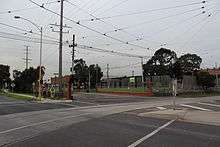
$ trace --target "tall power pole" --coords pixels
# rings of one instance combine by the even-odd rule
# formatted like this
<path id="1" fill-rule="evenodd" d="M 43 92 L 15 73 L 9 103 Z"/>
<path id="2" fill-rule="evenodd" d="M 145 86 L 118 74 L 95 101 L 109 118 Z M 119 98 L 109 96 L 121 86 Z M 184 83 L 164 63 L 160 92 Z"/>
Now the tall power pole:
<path id="1" fill-rule="evenodd" d="M 29 57 L 29 46 L 24 46 L 26 47 L 25 52 L 25 58 L 22 59 L 25 60 L 26 65 L 26 69 L 28 69 L 28 65 L 30 60 L 31 60 Z"/>
<path id="2" fill-rule="evenodd" d="M 143 63 L 143 58 L 141 58 L 141 70 L 142 74 L 141 72 L 142 76 L 142 86 L 144 86 L 144 76 Z"/>
<path id="3" fill-rule="evenodd" d="M 216 66 L 218 66 L 216 61 L 215 65 L 216 71 L 216 84 L 218 88 L 219 84 L 218 73 L 217 70 L 218 72 L 218 67 Z"/>
<path id="4" fill-rule="evenodd" d="M 75 35 L 73 35 L 73 39 L 72 52 L 72 75 L 74 75 L 74 64 L 75 50 Z"/>
<path id="5" fill-rule="evenodd" d="M 109 82 L 109 64 L 107 64 L 107 87 L 109 88 L 110 87 Z"/>
<path id="6" fill-rule="evenodd" d="M 63 4 L 64 0 L 59 1 L 61 2 L 60 15 L 60 30 L 59 34 L 60 32 L 59 45 L 59 92 L 62 92 L 62 53 L 63 39 Z"/>

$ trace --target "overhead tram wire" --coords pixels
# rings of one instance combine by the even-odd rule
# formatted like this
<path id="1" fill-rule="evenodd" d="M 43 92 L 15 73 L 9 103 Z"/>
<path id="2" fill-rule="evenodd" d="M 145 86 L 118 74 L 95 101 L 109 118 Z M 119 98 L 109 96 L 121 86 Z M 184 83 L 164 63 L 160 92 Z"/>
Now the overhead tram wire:
<path id="1" fill-rule="evenodd" d="M 188 29 L 183 33 L 180 35 L 173 37 L 173 39 L 171 40 L 177 40 L 177 37 L 178 39 L 181 35 L 182 36 L 188 32 L 196 26 L 203 22 L 204 21 L 209 17 L 209 14 L 207 18 L 207 16 L 200 21 L 195 23 L 196 24 L 191 25 L 189 29 Z M 166 28 L 163 30 L 166 30 L 170 28 L 173 26 L 169 26 L 171 27 L 167 27 L 167 29 Z M 184 21 L 185 22 L 187 21 L 190 20 L 190 18 Z M 176 43 L 174 43 L 169 44 L 172 45 Z M 206 12 L 202 14 L 204 14 L 208 12 L 204 11 Z M 196 17 L 200 15 L 195 16 L 197 15 L 193 16 Z M 207 10 L 208 11 L 211 9 Z M 192 18 L 193 18 L 193 17 L 192 16 Z M 181 22 L 180 21 L 180 23 L 181 23 Z M 162 30 L 161 29 L 161 31 L 162 31 Z M 171 41 L 171 42 L 172 42 L 173 41 Z"/>
<path id="2" fill-rule="evenodd" d="M 74 23 L 77 25 L 83 27 L 81 28 L 86 28 L 86 29 L 94 32 L 103 36 L 107 38 L 109 38 L 116 41 L 123 43 L 127 45 L 133 46 L 144 49 L 148 49 L 147 48 L 136 44 L 130 43 L 126 41 L 124 41 L 118 38 L 113 37 L 107 34 L 101 32 L 93 28 L 91 28 L 78 22 L 74 20 L 64 16 L 64 20 L 65 19 Z M 28 0 L 31 2 L 36 5 L 37 5 L 42 8 L 58 16 L 59 16 L 61 15 L 56 12 L 50 9 L 43 7 L 39 4 L 31 0 Z"/>
<path id="3" fill-rule="evenodd" d="M 159 30 L 160 31 L 155 32 L 154 35 L 149 36 L 149 38 L 151 38 L 157 35 L 158 35 L 163 32 L 173 28 L 174 27 L 175 27 L 179 24 L 185 23 L 186 22 L 199 16 L 203 14 L 204 14 L 205 11 L 202 12 L 197 14 L 192 16 L 193 17 L 189 17 L 174 24 L 170 25 L 169 26 Z M 143 37 L 141 40 L 140 38 L 140 41 L 145 40 Z"/>
<path id="4" fill-rule="evenodd" d="M 178 24 L 182 24 L 186 22 L 199 16 L 207 12 L 205 11 L 202 12 L 187 18 L 183 20 L 179 21 L 176 23 L 164 28 L 159 30 L 160 31 L 155 32 L 154 35 L 150 36 L 150 38 L 155 37 L 157 35 L 158 35 L 163 32 L 173 28 L 174 26 L 175 28 Z"/>
<path id="5" fill-rule="evenodd" d="M 119 30 L 115 30 L 106 32 L 107 33 L 115 32 L 120 30 L 124 30 L 135 27 L 140 27 L 140 25 L 145 25 L 143 24 L 151 23 L 165 19 L 166 19 L 177 16 L 185 14 L 191 12 L 195 11 L 206 8 L 204 7 L 200 7 L 202 8 L 198 8 L 189 10 L 179 13 L 163 17 L 147 21 L 146 21 L 139 23 L 134 24 L 126 27 L 119 28 Z"/>
<path id="6" fill-rule="evenodd" d="M 147 58 L 147 56 L 144 56 L 132 54 L 124 53 L 116 51 L 110 50 L 99 48 L 94 47 L 85 45 L 80 45 L 78 43 L 76 47 L 78 48 L 85 49 L 93 51 L 102 52 L 116 55 L 121 56 L 129 57 L 136 58 Z"/>
<path id="7" fill-rule="evenodd" d="M 23 38 L 32 39 L 37 40 L 41 40 L 38 38 L 30 37 L 23 35 L 16 34 L 5 32 L 0 31 L 0 35 L 1 34 L 12 36 Z M 47 42 L 56 43 L 60 43 L 58 41 L 46 39 L 43 39 L 43 41 Z"/>
<path id="8" fill-rule="evenodd" d="M 101 20 L 106 19 L 121 17 L 125 16 L 136 15 L 143 14 L 151 12 L 159 11 L 172 9 L 184 7 L 195 5 L 201 4 L 205 4 L 207 2 L 205 1 L 201 1 L 203 2 L 198 2 L 192 3 L 181 5 L 174 6 L 161 8 L 156 9 L 148 10 L 141 11 L 128 13 L 124 14 L 122 14 L 111 16 L 103 17 L 99 17 L 96 19 L 85 19 L 80 21 L 93 21 L 103 19 Z"/>
<path id="9" fill-rule="evenodd" d="M 90 0 L 82 6 L 83 8 L 89 6 L 87 5 L 91 5 L 89 4 L 94 0 Z M 78 11 L 74 11 L 74 15 L 75 15 L 80 12 Z"/>
<path id="10" fill-rule="evenodd" d="M 24 32 L 34 34 L 39 36 L 41 34 L 38 33 L 34 33 L 36 32 L 26 30 L 18 27 L 14 26 L 4 23 L 1 23 L 0 21 L 0 25 L 1 25 L 11 28 Z M 44 37 L 57 40 L 58 39 L 47 35 L 43 35 L 43 37 Z"/>
<path id="11" fill-rule="evenodd" d="M 201 9 L 203 9 L 206 7 L 204 6 L 200 8 L 194 9 L 193 9 L 186 11 L 176 14 L 164 17 L 150 21 L 146 21 L 146 22 L 139 23 L 135 25 L 130 26 L 122 28 L 119 28 L 114 25 L 110 23 L 108 23 L 102 20 L 100 20 L 95 16 L 90 13 L 89 13 L 83 9 L 78 7 L 78 6 L 68 1 L 67 2 L 76 7 L 82 11 L 90 15 L 90 16 L 94 17 L 93 21 L 95 19 L 100 21 L 106 24 L 109 24 L 115 28 L 113 31 L 109 31 L 104 33 L 106 34 L 108 33 L 120 31 L 125 33 L 128 34 L 128 35 L 136 38 L 136 40 L 142 40 L 150 42 L 149 41 L 151 40 L 147 40 L 136 36 L 136 35 L 129 33 L 126 31 L 125 30 L 125 29 L 129 29 L 128 28 L 137 26 L 142 25 L 146 23 L 148 23 L 159 20 L 164 19 L 171 17 L 177 16 L 180 15 L 194 11 Z M 199 3 L 192 3 L 190 4 L 181 5 L 181 6 L 186 7 L 184 6 L 194 5 Z M 205 3 L 205 1 L 200 2 L 199 4 Z M 180 7 L 180 6 L 179 4 L 178 6 L 175 7 Z"/>
<path id="12" fill-rule="evenodd" d="M 215 16 L 216 16 L 217 13 L 214 14 L 210 13 L 211 14 L 207 14 L 209 15 L 202 21 L 196 24 L 197 25 L 198 25 L 204 21 L 205 23 L 201 25 L 199 29 L 194 33 L 193 34 L 183 45 L 182 48 L 186 46 L 188 44 L 189 44 L 190 41 L 195 37 L 197 33 L 201 32 L 201 30 L 205 28 L 203 27 L 208 24 L 211 20 L 209 18 L 213 18 Z M 207 22 L 208 19 L 210 20 L 208 21 Z"/>
<path id="13" fill-rule="evenodd" d="M 97 15 L 105 13 L 123 4 L 128 1 L 130 0 L 124 0 L 114 5 L 108 9 L 107 10 L 103 10 L 105 11 L 97 14 Z"/>
<path id="14" fill-rule="evenodd" d="M 124 53 L 116 51 L 111 50 L 113 51 L 111 51 L 106 49 L 97 48 L 89 46 L 83 45 L 77 45 L 76 47 L 90 51 L 97 52 L 99 52 L 111 54 L 121 56 L 127 57 L 138 58 L 148 58 L 145 56 L 136 55 L 132 54 Z M 22 41 L 34 43 L 40 43 L 40 41 L 29 40 L 21 39 L 13 37 L 5 36 L 0 35 L 0 38 L 9 39 L 18 41 Z M 43 44 L 56 45 L 58 44 L 43 42 Z"/>
<path id="15" fill-rule="evenodd" d="M 123 30 L 121 30 L 117 27 L 115 27 L 117 26 L 111 23 L 106 22 L 102 20 L 98 20 L 105 24 L 109 25 L 115 29 L 113 30 L 119 30 L 124 33 L 129 35 L 130 36 L 134 37 L 134 38 L 138 39 L 141 37 L 137 37 L 136 35 L 130 33 Z M 65 1 L 72 5 L 76 7 L 83 12 L 86 13 L 96 19 L 97 17 L 92 14 L 81 8 L 75 4 L 67 0 Z M 144 49 L 146 49 L 145 47 Z"/>
<path id="16" fill-rule="evenodd" d="M 35 8 L 39 8 L 35 6 L 31 6 L 33 7 L 28 7 L 20 9 L 9 10 L 0 12 L 0 16 L 2 14 L 8 14 L 16 12 L 26 11 L 31 10 Z M 45 5 L 50 4 L 56 3 L 61 1 L 60 0 L 56 0 L 56 1 L 44 3 Z"/>
<path id="17" fill-rule="evenodd" d="M 40 41 L 36 41 L 30 40 L 21 39 L 13 37 L 6 36 L 2 35 L 0 35 L 0 38 L 10 39 L 13 40 L 22 41 L 34 43 L 40 43 Z M 43 44 L 48 44 L 55 45 L 57 44 L 51 43 L 43 42 Z"/>
<path id="18" fill-rule="evenodd" d="M 97 8 L 93 11 L 92 10 L 91 14 L 97 13 L 96 12 L 108 4 L 110 4 L 108 3 L 112 1 L 113 0 L 109 0 L 107 1 L 101 5 L 101 6 Z"/>

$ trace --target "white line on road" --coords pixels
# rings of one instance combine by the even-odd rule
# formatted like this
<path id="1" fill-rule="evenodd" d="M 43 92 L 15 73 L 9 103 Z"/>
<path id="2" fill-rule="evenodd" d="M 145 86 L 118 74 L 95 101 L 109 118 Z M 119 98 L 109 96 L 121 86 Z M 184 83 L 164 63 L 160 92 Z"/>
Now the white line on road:
<path id="1" fill-rule="evenodd" d="M 208 103 L 200 102 L 198 103 L 200 104 L 209 106 L 220 107 L 220 105 Z"/>
<path id="2" fill-rule="evenodd" d="M 164 107 L 158 106 L 160 107 L 156 107 L 157 109 L 162 110 L 166 110 L 166 108 Z"/>
<path id="3" fill-rule="evenodd" d="M 195 106 L 184 104 L 180 104 L 181 106 L 195 109 L 205 111 L 212 111 L 209 109 L 207 109 Z"/>
<path id="4" fill-rule="evenodd" d="M 94 105 L 98 105 L 100 104 L 89 102 L 87 102 L 75 100 L 76 101 L 72 101 L 75 102 L 82 103 Z"/>
<path id="5" fill-rule="evenodd" d="M 85 113 L 83 114 L 82 114 L 71 116 L 64 117 L 50 120 L 45 121 L 36 123 L 32 123 L 32 124 L 19 127 L 10 129 L 9 130 L 1 131 L 0 134 L 3 134 L 18 130 L 26 128 L 40 125 L 49 123 L 61 120 L 72 118 L 76 117 L 85 116 L 90 114 L 92 113 Z"/>
<path id="6" fill-rule="evenodd" d="M 157 133 L 161 130 L 173 123 L 176 119 L 172 120 L 168 122 L 162 126 L 158 128 L 149 134 L 143 137 L 130 145 L 127 147 L 135 147 L 144 141 L 151 137 Z"/>

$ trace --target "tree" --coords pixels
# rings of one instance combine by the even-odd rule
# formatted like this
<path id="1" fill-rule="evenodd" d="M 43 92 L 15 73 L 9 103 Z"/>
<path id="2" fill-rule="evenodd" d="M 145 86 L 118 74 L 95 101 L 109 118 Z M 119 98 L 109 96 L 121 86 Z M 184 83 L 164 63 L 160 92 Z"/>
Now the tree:
<path id="1" fill-rule="evenodd" d="M 89 66 L 90 78 L 91 88 L 96 88 L 96 84 L 101 82 L 101 78 L 103 77 L 103 71 L 102 73 L 100 66 L 99 68 L 98 64 L 95 65 L 93 64 Z"/>
<path id="2" fill-rule="evenodd" d="M 202 58 L 195 54 L 186 54 L 182 56 L 178 59 L 178 61 L 182 69 L 184 74 L 188 75 L 189 74 L 191 75 L 195 70 L 199 70 L 200 68 L 200 66 L 202 62 Z"/>
<path id="3" fill-rule="evenodd" d="M 31 92 L 32 90 L 32 84 L 35 83 L 35 85 L 38 85 L 39 73 L 39 67 L 36 68 L 36 69 L 32 67 L 28 68 L 30 69 L 25 69 L 25 70 L 21 72 L 22 71 L 14 70 L 13 73 L 14 81 L 15 85 L 14 89 L 15 91 L 24 92 Z M 45 73 L 45 67 L 40 67 L 42 68 L 41 72 L 42 70 L 42 79 Z"/>
<path id="4" fill-rule="evenodd" d="M 198 71 L 196 78 L 197 76 L 197 84 L 203 88 L 203 90 L 208 90 L 210 88 L 215 86 L 215 77 L 209 74 L 209 72 L 205 71 L 200 71 L 199 73 Z"/>
<path id="5" fill-rule="evenodd" d="M 183 75 L 183 71 L 181 66 L 179 62 L 177 60 L 175 63 L 171 65 L 169 69 L 170 69 L 170 70 L 169 74 L 171 78 L 182 79 Z"/>
<path id="6" fill-rule="evenodd" d="M 162 48 L 158 50 L 157 50 L 154 55 L 143 67 L 144 71 L 144 75 L 152 76 L 157 75 L 159 76 L 164 75 L 170 75 L 170 69 L 177 59 L 177 56 L 175 52 L 168 49 Z"/>
<path id="7" fill-rule="evenodd" d="M 0 65 L 0 88 L 4 88 L 2 87 L 6 84 L 10 84 L 10 67 L 6 65 Z"/>
<path id="8" fill-rule="evenodd" d="M 85 85 L 85 89 L 86 88 L 88 87 L 89 79 L 89 72 L 90 74 L 90 78 L 91 88 L 95 88 L 96 84 L 100 82 L 103 75 L 102 71 L 101 73 L 101 69 L 97 64 L 95 65 L 93 64 L 88 67 L 86 64 L 86 62 L 82 59 L 78 59 L 74 61 L 75 65 L 74 67 L 75 75 L 76 82 L 80 84 L 80 85 L 83 84 Z"/>
<path id="9" fill-rule="evenodd" d="M 75 64 L 74 68 L 75 74 L 75 78 L 80 85 L 83 83 L 84 84 L 85 84 L 87 80 L 89 75 L 88 74 L 88 67 L 83 59 L 78 59 L 74 61 Z"/>

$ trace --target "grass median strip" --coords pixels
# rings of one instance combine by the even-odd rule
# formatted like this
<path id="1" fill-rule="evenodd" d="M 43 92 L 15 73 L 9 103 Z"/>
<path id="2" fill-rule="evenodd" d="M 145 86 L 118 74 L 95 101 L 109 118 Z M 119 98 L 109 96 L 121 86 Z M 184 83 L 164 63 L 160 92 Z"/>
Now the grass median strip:
<path id="1" fill-rule="evenodd" d="M 15 93 L 11 93 L 7 92 L 9 93 L 0 93 L 0 95 L 6 96 L 12 98 L 22 100 L 32 100 L 33 98 L 33 96 L 31 95 L 21 94 Z"/>

